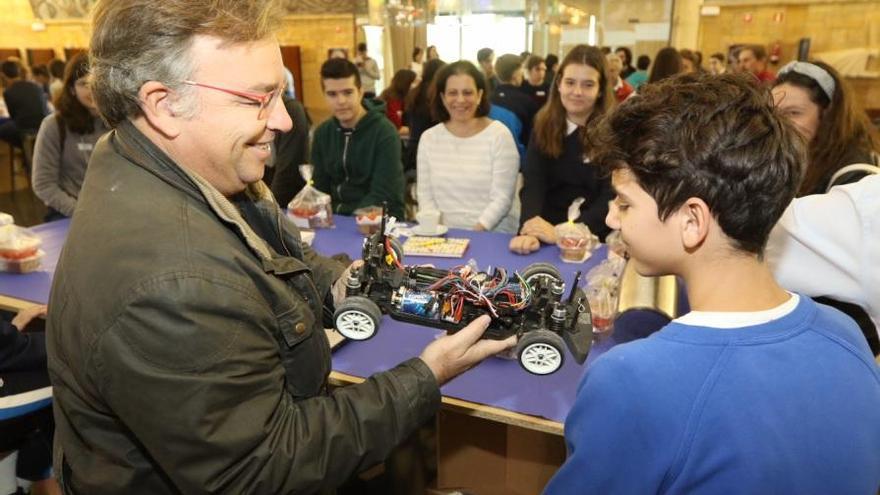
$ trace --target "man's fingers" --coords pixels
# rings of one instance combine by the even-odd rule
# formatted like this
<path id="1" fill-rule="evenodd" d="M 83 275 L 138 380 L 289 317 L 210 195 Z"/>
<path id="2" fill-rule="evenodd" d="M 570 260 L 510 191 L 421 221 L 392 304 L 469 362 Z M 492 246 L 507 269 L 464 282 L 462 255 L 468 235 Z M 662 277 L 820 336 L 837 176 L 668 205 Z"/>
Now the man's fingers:
<path id="1" fill-rule="evenodd" d="M 505 351 L 516 345 L 517 338 L 515 335 L 503 340 L 497 340 L 485 339 L 478 342 L 471 347 L 470 351 L 477 362 Z"/>
<path id="2" fill-rule="evenodd" d="M 491 317 L 484 314 L 473 320 L 465 327 L 452 336 L 454 338 L 467 347 L 473 346 L 482 336 L 491 321 Z"/>

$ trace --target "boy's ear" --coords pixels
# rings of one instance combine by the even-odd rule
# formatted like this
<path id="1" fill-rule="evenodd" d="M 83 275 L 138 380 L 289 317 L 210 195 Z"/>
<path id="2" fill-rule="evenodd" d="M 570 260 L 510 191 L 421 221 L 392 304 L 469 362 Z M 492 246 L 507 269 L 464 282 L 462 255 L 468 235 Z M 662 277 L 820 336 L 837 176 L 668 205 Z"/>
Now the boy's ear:
<path id="1" fill-rule="evenodd" d="M 141 109 L 147 121 L 152 128 L 169 139 L 177 137 L 181 131 L 179 126 L 180 117 L 175 110 L 173 93 L 166 85 L 156 81 L 147 81 L 141 87 L 138 94 Z"/>
<path id="2" fill-rule="evenodd" d="M 679 210 L 682 244 L 686 251 L 691 252 L 700 247 L 705 241 L 708 235 L 710 224 L 713 218 L 710 210 L 707 204 L 701 198 L 691 197 L 686 200 Z"/>

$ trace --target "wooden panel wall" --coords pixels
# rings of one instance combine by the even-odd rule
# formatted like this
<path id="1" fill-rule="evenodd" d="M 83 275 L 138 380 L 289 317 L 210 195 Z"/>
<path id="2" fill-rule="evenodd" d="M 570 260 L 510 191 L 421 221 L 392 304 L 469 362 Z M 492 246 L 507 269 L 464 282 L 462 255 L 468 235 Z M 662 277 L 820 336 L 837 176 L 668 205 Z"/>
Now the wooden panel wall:
<path id="1" fill-rule="evenodd" d="M 766 46 L 778 41 L 782 44 L 782 60 L 786 61 L 796 56 L 797 41 L 803 37 L 811 37 L 811 53 L 862 47 L 880 47 L 880 1 L 849 1 L 844 2 L 810 3 L 791 5 L 750 5 L 722 6 L 719 16 L 701 16 L 699 49 L 705 54 L 721 51 L 725 52 L 728 45 L 739 43 L 759 43 Z"/>

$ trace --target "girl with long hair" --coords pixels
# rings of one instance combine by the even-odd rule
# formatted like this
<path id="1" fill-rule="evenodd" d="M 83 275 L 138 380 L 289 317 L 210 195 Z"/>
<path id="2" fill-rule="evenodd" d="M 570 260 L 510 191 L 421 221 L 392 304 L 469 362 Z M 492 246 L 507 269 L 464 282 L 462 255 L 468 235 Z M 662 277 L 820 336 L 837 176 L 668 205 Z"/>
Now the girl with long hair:
<path id="1" fill-rule="evenodd" d="M 405 100 L 404 124 L 409 128 L 409 137 L 404 154 L 404 171 L 410 173 L 414 173 L 416 169 L 417 152 L 420 139 L 423 132 L 438 123 L 432 118 L 430 106 L 430 97 L 433 81 L 436 74 L 446 63 L 438 58 L 427 61 L 423 66 L 423 71 L 421 80 L 416 87 L 411 89 Z"/>
<path id="2" fill-rule="evenodd" d="M 395 73 L 389 86 L 381 94 L 378 99 L 384 101 L 386 105 L 386 115 L 398 130 L 402 132 L 403 122 L 403 115 L 405 111 L 405 100 L 417 75 L 413 70 L 405 69 L 401 69 Z"/>
<path id="3" fill-rule="evenodd" d="M 62 89 L 54 100 L 55 112 L 43 120 L 37 135 L 34 153 L 32 182 L 35 194 L 49 207 L 46 221 L 63 217 L 68 217 L 73 214 L 92 150 L 98 139 L 109 130 L 99 116 L 97 107 L 92 97 L 90 85 L 88 55 L 81 53 L 74 57 L 66 66 Z"/>
<path id="4" fill-rule="evenodd" d="M 831 179 L 842 168 L 851 164 L 876 164 L 876 154 L 880 148 L 878 134 L 869 121 L 866 114 L 853 99 L 852 90 L 835 69 L 827 64 L 817 62 L 792 62 L 781 69 L 772 89 L 773 96 L 780 111 L 793 122 L 807 144 L 808 156 L 803 180 L 797 196 L 826 192 L 831 184 Z M 869 173 L 863 170 L 845 174 L 835 180 L 833 185 L 855 182 Z"/>
<path id="5" fill-rule="evenodd" d="M 790 119 L 803 138 L 807 146 L 807 161 L 797 197 L 825 193 L 833 186 L 857 182 L 868 175 L 880 172 L 877 166 L 877 153 L 880 148 L 880 140 L 876 131 L 868 120 L 866 113 L 854 101 L 852 90 L 833 67 L 822 62 L 790 62 L 780 69 L 772 91 L 773 97 L 782 115 Z M 875 326 L 864 309 L 857 305 L 823 297 L 815 300 L 839 309 L 855 320 L 875 352 L 880 349 Z"/>
<path id="6" fill-rule="evenodd" d="M 666 47 L 659 50 L 656 55 L 647 83 L 652 83 L 657 82 L 680 73 L 684 70 L 682 57 L 677 49 L 670 47 Z"/>
<path id="7" fill-rule="evenodd" d="M 520 193 L 521 204 L 520 233 L 510 241 L 510 249 L 515 253 L 525 254 L 538 250 L 541 243 L 556 243 L 555 225 L 567 221 L 567 209 L 574 199 L 581 196 L 587 200 L 581 205 L 578 221 L 586 224 L 592 232 L 602 238 L 610 231 L 604 221 L 608 210 L 608 203 L 614 195 L 608 178 L 602 176 L 599 168 L 591 163 L 585 143 L 586 134 L 615 104 L 615 97 L 606 74 L 606 56 L 597 48 L 579 44 L 564 57 L 550 92 L 548 102 L 536 115 L 533 133 L 527 150 L 523 175 L 523 187 Z"/>

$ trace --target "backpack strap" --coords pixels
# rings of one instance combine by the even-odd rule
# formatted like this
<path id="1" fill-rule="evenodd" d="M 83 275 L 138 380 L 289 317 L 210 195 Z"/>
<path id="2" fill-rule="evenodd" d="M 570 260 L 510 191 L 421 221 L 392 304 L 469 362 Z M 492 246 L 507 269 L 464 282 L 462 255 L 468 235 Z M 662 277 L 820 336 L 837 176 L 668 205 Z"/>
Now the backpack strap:
<path id="1" fill-rule="evenodd" d="M 880 174 L 880 167 L 870 164 L 858 163 L 848 165 L 841 168 L 834 173 L 829 182 L 826 192 L 830 190 L 833 187 L 837 185 L 837 181 L 841 179 L 844 176 L 851 173 L 862 173 L 862 175 Z"/>
<path id="2" fill-rule="evenodd" d="M 67 130 L 66 129 L 66 124 L 59 113 L 56 117 L 56 122 L 58 126 L 59 130 L 59 135 L 60 145 L 59 152 L 62 156 L 64 152 L 64 147 L 66 139 Z"/>

